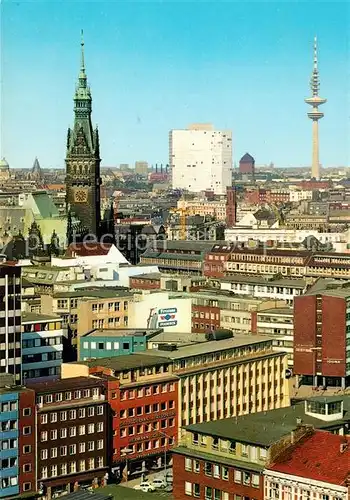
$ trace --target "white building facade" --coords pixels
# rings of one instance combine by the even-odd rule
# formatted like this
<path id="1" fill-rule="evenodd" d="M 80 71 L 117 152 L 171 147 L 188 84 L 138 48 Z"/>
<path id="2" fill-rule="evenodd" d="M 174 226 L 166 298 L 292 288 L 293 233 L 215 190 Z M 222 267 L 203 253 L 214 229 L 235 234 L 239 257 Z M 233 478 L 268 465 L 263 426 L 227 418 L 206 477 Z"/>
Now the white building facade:
<path id="1" fill-rule="evenodd" d="M 209 124 L 197 124 L 189 126 L 186 130 L 171 130 L 169 136 L 169 164 L 171 168 L 172 180 L 172 187 L 175 189 L 181 189 L 196 192 L 211 190 L 216 194 L 225 194 L 227 187 L 232 185 L 232 132 L 214 130 L 213 126 Z"/>

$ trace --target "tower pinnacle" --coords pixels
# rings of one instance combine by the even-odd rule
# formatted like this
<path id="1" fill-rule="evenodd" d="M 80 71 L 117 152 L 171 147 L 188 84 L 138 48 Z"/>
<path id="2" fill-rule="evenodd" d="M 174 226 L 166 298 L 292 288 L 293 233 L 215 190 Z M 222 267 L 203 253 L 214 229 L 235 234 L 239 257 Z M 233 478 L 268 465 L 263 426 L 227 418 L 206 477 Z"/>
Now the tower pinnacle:
<path id="1" fill-rule="evenodd" d="M 319 83 L 318 61 L 317 40 L 317 36 L 314 39 L 314 46 L 313 69 L 310 82 L 310 86 L 312 97 L 305 99 L 306 103 L 312 106 L 312 111 L 308 113 L 308 117 L 313 121 L 312 158 L 311 178 L 320 179 L 319 156 L 318 122 L 324 115 L 318 108 L 318 107 L 326 102 L 326 99 L 321 98 L 319 95 L 320 81 Z"/>
<path id="2" fill-rule="evenodd" d="M 84 72 L 85 74 L 85 68 L 84 51 L 84 45 L 83 28 L 81 31 L 81 72 Z"/>

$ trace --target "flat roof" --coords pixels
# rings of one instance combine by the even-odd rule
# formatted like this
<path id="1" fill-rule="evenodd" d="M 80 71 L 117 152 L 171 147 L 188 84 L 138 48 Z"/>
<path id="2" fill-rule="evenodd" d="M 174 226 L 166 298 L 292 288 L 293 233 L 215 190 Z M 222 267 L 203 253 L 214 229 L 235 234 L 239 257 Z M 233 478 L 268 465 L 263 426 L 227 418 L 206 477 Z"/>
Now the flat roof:
<path id="1" fill-rule="evenodd" d="M 103 385 L 103 381 L 95 377 L 83 376 L 75 377 L 55 380 L 51 380 L 46 382 L 38 381 L 29 381 L 25 383 L 27 387 L 34 390 L 38 393 L 49 393 L 57 391 L 70 390 L 89 387 L 94 387 Z"/>
<path id="2" fill-rule="evenodd" d="M 71 364 L 76 364 L 85 365 L 91 367 L 102 367 L 109 368 L 117 372 L 127 371 L 128 370 L 146 367 L 157 366 L 164 364 L 170 364 L 172 359 L 164 354 L 159 356 L 152 353 L 150 355 L 144 356 L 145 352 L 141 353 L 134 353 L 126 355 L 117 356 L 101 358 L 91 360 L 79 361 Z"/>
<path id="3" fill-rule="evenodd" d="M 63 321 L 62 317 L 55 315 L 50 315 L 42 314 L 31 312 L 23 312 L 22 315 L 22 323 L 42 322 L 47 321 Z"/>
<path id="4" fill-rule="evenodd" d="M 72 291 L 60 292 L 56 292 L 53 294 L 53 298 L 109 298 L 128 297 L 134 295 L 134 292 L 131 292 L 129 288 L 123 287 L 118 287 L 114 288 L 110 287 L 101 287 L 98 289 L 93 289 L 83 288 L 76 290 Z"/>
<path id="5" fill-rule="evenodd" d="M 163 274 L 155 272 L 153 273 L 147 273 L 134 275 L 130 276 L 130 279 L 135 279 L 133 278 L 140 279 L 159 279 L 163 276 L 161 275 Z"/>
<path id="6" fill-rule="evenodd" d="M 304 289 L 306 286 L 306 281 L 301 279 L 291 279 L 285 278 L 287 279 L 268 280 L 261 275 L 257 276 L 246 276 L 238 275 L 236 276 L 230 276 L 222 278 L 217 278 L 218 281 L 227 282 L 232 282 L 252 284 L 258 284 L 270 286 L 282 286 L 298 288 Z"/>
<path id="7" fill-rule="evenodd" d="M 284 315 L 289 316 L 289 315 L 293 316 L 294 314 L 293 308 L 284 307 L 278 308 L 279 307 L 275 308 L 265 309 L 257 311 L 257 314 L 260 315 L 269 314 Z"/>
<path id="8" fill-rule="evenodd" d="M 150 334 L 154 334 L 161 333 L 163 329 L 131 329 L 133 328 L 125 329 L 111 329 L 105 328 L 107 329 L 95 329 L 88 332 L 81 337 L 115 337 L 138 336 L 146 336 Z"/>
<path id="9" fill-rule="evenodd" d="M 258 335 L 236 335 L 232 338 L 214 341 L 209 341 L 181 347 L 174 351 L 166 351 L 167 355 L 172 359 L 178 359 L 214 352 L 220 351 L 232 348 L 237 348 L 257 344 L 263 342 L 272 344 L 274 338 L 273 337 Z M 144 356 L 157 355 L 153 349 L 142 353 Z M 164 351 L 158 351 L 160 356 L 164 355 Z"/>
<path id="10" fill-rule="evenodd" d="M 255 444 L 268 447 L 292 431 L 298 426 L 297 419 L 301 419 L 302 423 L 307 425 L 311 425 L 318 429 L 324 429 L 331 428 L 350 420 L 350 396 L 344 396 L 340 398 L 344 401 L 344 415 L 342 419 L 334 421 L 325 421 L 305 414 L 305 400 L 292 406 L 268 411 L 259 412 L 246 415 L 185 426 L 188 431 L 229 439 L 236 441 Z M 313 398 L 314 401 L 319 398 Z"/>

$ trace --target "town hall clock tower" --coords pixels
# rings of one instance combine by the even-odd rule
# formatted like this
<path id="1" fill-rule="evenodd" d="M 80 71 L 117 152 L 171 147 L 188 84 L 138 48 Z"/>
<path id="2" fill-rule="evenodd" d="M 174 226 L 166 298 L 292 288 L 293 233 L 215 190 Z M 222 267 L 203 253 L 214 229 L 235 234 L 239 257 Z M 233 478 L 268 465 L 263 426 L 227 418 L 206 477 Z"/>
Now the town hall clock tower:
<path id="1" fill-rule="evenodd" d="M 101 182 L 100 173 L 100 158 L 98 129 L 93 130 L 91 119 L 92 101 L 90 89 L 87 83 L 84 58 L 84 42 L 82 37 L 81 46 L 81 66 L 74 98 L 74 127 L 68 129 L 66 160 L 66 198 L 67 210 L 80 221 L 83 234 L 93 234 L 100 238 L 100 186 Z"/>

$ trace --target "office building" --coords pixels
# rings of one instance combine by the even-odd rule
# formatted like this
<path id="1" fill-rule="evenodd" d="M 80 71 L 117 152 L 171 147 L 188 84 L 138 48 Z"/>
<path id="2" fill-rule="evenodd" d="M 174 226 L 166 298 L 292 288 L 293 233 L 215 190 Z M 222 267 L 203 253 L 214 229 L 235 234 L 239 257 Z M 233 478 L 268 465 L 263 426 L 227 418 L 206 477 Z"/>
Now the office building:
<path id="1" fill-rule="evenodd" d="M 109 356 L 120 356 L 144 351 L 147 347 L 147 334 L 156 333 L 158 330 L 116 329 L 107 329 L 97 329 L 90 331 L 78 338 L 79 346 L 78 350 L 79 354 L 79 360 L 83 360 L 108 357 Z"/>
<path id="2" fill-rule="evenodd" d="M 348 288 L 341 289 L 315 290 L 303 296 L 295 298 L 294 305 L 294 373 L 302 377 L 303 383 L 315 386 L 336 386 L 343 388 L 350 386 L 350 366 L 349 362 L 350 356 L 350 320 L 350 292 Z"/>
<path id="3" fill-rule="evenodd" d="M 73 377 L 75 378 L 46 382 L 28 382 L 28 387 L 34 391 L 37 408 L 37 444 L 36 449 L 37 471 L 37 480 L 41 487 L 42 493 L 48 500 L 58 491 L 62 494 L 64 490 L 72 491 L 75 485 L 99 485 L 103 481 L 109 465 L 108 459 L 109 413 L 103 392 L 103 382 L 99 379 L 87 377 Z"/>
<path id="4" fill-rule="evenodd" d="M 231 131 L 224 131 L 214 130 L 213 125 L 203 124 L 195 124 L 184 130 L 171 130 L 169 137 L 169 164 L 171 168 L 172 176 L 172 185 L 173 189 L 180 189 L 195 192 L 210 190 L 217 194 L 226 194 L 226 189 L 232 185 L 232 135 Z"/>
<path id="5" fill-rule="evenodd" d="M 178 430 L 178 377 L 173 373 L 171 360 L 165 356 L 146 356 L 140 353 L 128 355 L 104 358 L 64 365 L 64 377 L 69 382 L 69 377 L 78 374 L 82 376 L 92 375 L 101 379 L 105 385 L 105 395 L 113 413 L 113 435 L 111 439 L 111 469 L 114 476 L 121 478 L 123 474 L 130 479 L 140 475 L 140 471 L 162 469 L 165 463 L 170 461 L 170 452 L 176 441 Z"/>
<path id="6" fill-rule="evenodd" d="M 63 356 L 63 338 L 65 335 L 62 325 L 62 318 L 57 316 L 53 316 L 31 313 L 23 313 L 22 318 L 22 380 L 24 384 L 33 379 L 42 378 L 46 380 L 59 378 L 61 371 L 61 367 Z"/>
<path id="7" fill-rule="evenodd" d="M 16 383 L 21 383 L 21 268 L 10 263 L 0 263 L 0 359 L 0 374 L 8 373 L 15 376 Z"/>
<path id="8" fill-rule="evenodd" d="M 6 375 L 0 377 L 0 499 L 22 496 L 30 496 L 35 494 L 37 490 L 36 475 L 35 444 L 35 393 L 29 389 L 14 385 L 14 380 L 12 376 L 8 379 Z"/>

